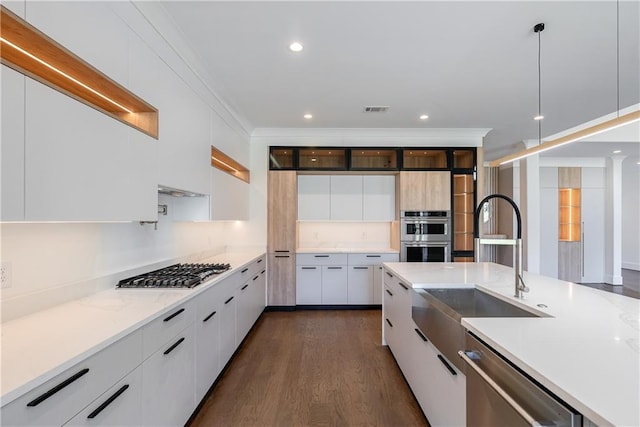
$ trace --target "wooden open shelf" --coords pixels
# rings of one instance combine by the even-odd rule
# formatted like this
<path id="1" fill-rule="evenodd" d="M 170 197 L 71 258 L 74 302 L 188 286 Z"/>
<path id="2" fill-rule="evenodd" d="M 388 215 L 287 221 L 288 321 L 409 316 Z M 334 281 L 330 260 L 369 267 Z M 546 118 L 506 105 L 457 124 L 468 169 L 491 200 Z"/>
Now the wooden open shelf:
<path id="1" fill-rule="evenodd" d="M 237 178 L 247 183 L 250 183 L 250 171 L 232 158 L 212 146 L 211 149 L 211 165 L 216 168 Z"/>
<path id="2" fill-rule="evenodd" d="M 0 57 L 2 63 L 99 111 L 149 135 L 158 139 L 158 110 L 115 82 L 95 68 L 1 5 L 0 30 L 1 38 Z"/>
<path id="3" fill-rule="evenodd" d="M 577 188 L 559 188 L 559 241 L 574 242 L 581 240 L 581 189 Z"/>

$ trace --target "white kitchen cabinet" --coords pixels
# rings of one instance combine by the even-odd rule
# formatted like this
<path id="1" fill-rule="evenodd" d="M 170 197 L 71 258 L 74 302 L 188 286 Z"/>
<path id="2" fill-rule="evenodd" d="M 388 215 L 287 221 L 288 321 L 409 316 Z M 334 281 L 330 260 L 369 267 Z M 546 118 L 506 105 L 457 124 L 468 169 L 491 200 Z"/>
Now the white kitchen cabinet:
<path id="1" fill-rule="evenodd" d="M 297 265 L 296 270 L 296 305 L 311 305 L 320 304 L 322 300 L 322 266 Z"/>
<path id="2" fill-rule="evenodd" d="M 363 220 L 363 176 L 343 175 L 332 175 L 330 178 L 330 220 Z"/>
<path id="3" fill-rule="evenodd" d="M 395 200 L 396 202 L 395 189 L 396 183 L 395 176 L 391 175 L 378 176 L 374 175 L 365 175 L 363 178 L 363 215 L 362 219 L 365 221 L 391 221 L 395 220 Z"/>
<path id="4" fill-rule="evenodd" d="M 225 366 L 234 353 L 237 346 L 236 339 L 236 318 L 237 299 L 235 293 L 236 289 L 228 289 L 222 294 L 223 300 L 220 311 L 220 352 L 220 365 L 222 369 Z"/>
<path id="5" fill-rule="evenodd" d="M 267 275 L 266 268 L 266 261 L 262 257 L 263 261 L 261 263 L 262 269 L 259 274 L 259 277 L 256 283 L 256 289 L 254 294 L 255 302 L 255 318 L 257 319 L 263 312 L 266 306 L 266 279 Z"/>
<path id="6" fill-rule="evenodd" d="M 24 19 L 25 13 L 25 6 L 26 0 L 3 0 L 2 4 L 12 12 L 18 16 Z"/>
<path id="7" fill-rule="evenodd" d="M 384 285 L 383 280 L 383 267 L 380 265 L 374 265 L 372 274 L 373 278 L 373 305 L 381 305 L 383 301 L 383 289 Z"/>
<path id="8" fill-rule="evenodd" d="M 581 194 L 582 204 L 581 210 L 582 222 L 582 263 L 583 269 L 581 283 L 600 283 L 604 282 L 605 236 L 605 188 L 582 188 Z"/>
<path id="9" fill-rule="evenodd" d="M 249 220 L 249 195 L 250 185 L 247 183 L 220 170 L 215 168 L 211 168 L 211 177 L 212 181 L 211 194 L 211 220 Z"/>
<path id="10" fill-rule="evenodd" d="M 348 304 L 373 304 L 373 272 L 374 266 L 348 266 Z"/>
<path id="11" fill-rule="evenodd" d="M 145 325 L 142 331 L 143 347 L 143 356 L 145 359 L 149 357 L 168 342 L 173 336 L 194 322 L 196 311 L 196 300 L 192 299 L 173 308 L 152 321 Z"/>
<path id="12" fill-rule="evenodd" d="M 221 370 L 220 361 L 220 319 L 221 297 L 216 286 L 208 290 L 197 298 L 199 303 L 195 324 L 195 401 L 200 402 L 216 379 Z"/>
<path id="13" fill-rule="evenodd" d="M 348 304 L 348 289 L 347 285 L 348 279 L 347 265 L 343 265 L 341 266 L 322 266 L 322 292 L 321 303 L 330 305 L 337 304 Z"/>
<path id="14" fill-rule="evenodd" d="M 249 279 L 241 285 L 236 292 L 237 299 L 236 314 L 236 344 L 239 345 L 247 334 L 256 319 L 253 316 L 254 312 L 252 308 L 253 302 L 252 293 L 254 286 L 252 279 Z"/>
<path id="15" fill-rule="evenodd" d="M 1 142 L 0 146 L 1 172 L 0 182 L 1 186 L 0 221 L 17 221 L 24 220 L 24 196 L 25 192 L 24 179 L 25 158 L 24 129 L 25 102 L 24 98 L 25 76 L 8 67 L 1 65 L 0 73 L 1 91 Z"/>
<path id="16" fill-rule="evenodd" d="M 142 413 L 141 409 L 142 395 L 142 368 L 138 367 L 88 406 L 64 425 L 69 427 L 82 426 L 119 426 L 123 427 L 128 426 L 139 426 L 142 422 Z"/>
<path id="17" fill-rule="evenodd" d="M 327 220 L 331 219 L 330 214 L 330 176 L 324 175 L 298 175 L 298 198 L 297 202 L 298 206 L 298 220 Z"/>

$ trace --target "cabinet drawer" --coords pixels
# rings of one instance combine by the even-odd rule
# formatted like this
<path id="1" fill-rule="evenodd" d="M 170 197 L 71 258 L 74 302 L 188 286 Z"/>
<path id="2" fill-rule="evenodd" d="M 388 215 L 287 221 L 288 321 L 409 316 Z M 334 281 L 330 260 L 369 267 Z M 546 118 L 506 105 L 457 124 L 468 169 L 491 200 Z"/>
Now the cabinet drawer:
<path id="1" fill-rule="evenodd" d="M 399 258 L 399 254 L 389 253 L 360 253 L 356 254 L 348 254 L 348 265 L 376 265 L 381 264 L 385 262 L 398 262 Z"/>
<path id="2" fill-rule="evenodd" d="M 296 261 L 297 265 L 347 265 L 348 261 L 348 257 L 347 254 L 325 253 L 312 253 L 306 254 L 297 254 Z"/>
<path id="3" fill-rule="evenodd" d="M 195 301 L 192 299 L 166 312 L 145 326 L 143 330 L 143 354 L 144 360 L 165 344 L 174 336 L 194 321 L 195 315 Z"/>
<path id="4" fill-rule="evenodd" d="M 141 332 L 136 331 L 43 384 L 2 408 L 1 424 L 8 426 L 62 425 L 136 367 L 142 362 Z"/>

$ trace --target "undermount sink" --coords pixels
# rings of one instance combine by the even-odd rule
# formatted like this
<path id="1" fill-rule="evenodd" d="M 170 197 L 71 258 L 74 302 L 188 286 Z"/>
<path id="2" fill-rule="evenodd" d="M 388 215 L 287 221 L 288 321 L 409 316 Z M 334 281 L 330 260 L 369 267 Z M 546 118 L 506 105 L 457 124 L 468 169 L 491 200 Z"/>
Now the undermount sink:
<path id="1" fill-rule="evenodd" d="M 439 288 L 435 289 L 424 289 L 423 292 L 428 294 L 438 301 L 430 301 L 440 307 L 437 307 L 459 321 L 465 317 L 540 317 L 539 315 L 525 310 L 488 294 L 475 288 Z M 445 307 L 441 307 L 442 303 Z"/>

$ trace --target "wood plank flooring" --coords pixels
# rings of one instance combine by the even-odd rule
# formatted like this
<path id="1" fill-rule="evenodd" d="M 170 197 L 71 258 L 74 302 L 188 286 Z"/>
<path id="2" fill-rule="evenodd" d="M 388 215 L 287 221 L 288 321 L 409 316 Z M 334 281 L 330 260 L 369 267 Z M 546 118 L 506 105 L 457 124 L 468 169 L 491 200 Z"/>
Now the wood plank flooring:
<path id="1" fill-rule="evenodd" d="M 203 426 L 423 426 L 428 425 L 388 348 L 381 345 L 381 319 L 379 310 L 314 311 L 268 312 L 263 314 L 191 424 L 192 427 Z"/>

